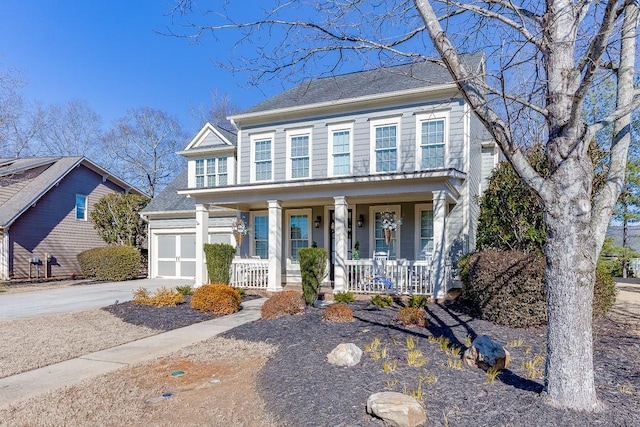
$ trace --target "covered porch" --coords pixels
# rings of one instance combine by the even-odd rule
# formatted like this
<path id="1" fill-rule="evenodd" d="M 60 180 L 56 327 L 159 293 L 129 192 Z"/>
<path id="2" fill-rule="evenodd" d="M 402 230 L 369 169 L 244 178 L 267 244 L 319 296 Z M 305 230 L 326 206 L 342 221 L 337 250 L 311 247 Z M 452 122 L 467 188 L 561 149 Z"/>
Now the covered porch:
<path id="1" fill-rule="evenodd" d="M 231 280 L 234 286 L 278 292 L 286 285 L 300 283 L 300 272 L 297 260 L 297 249 L 304 247 L 317 246 L 328 250 L 329 266 L 325 283 L 331 286 L 334 292 L 413 294 L 443 297 L 450 286 L 452 244 L 460 245 L 461 236 L 464 241 L 465 214 L 458 204 L 464 175 L 456 169 L 424 173 L 399 174 L 362 178 L 293 183 L 287 185 L 265 184 L 247 187 L 183 190 L 196 199 L 196 247 L 201 247 L 206 241 L 209 206 L 219 206 L 236 209 L 247 222 L 249 234 L 237 249 L 237 256 L 232 265 Z M 196 251 L 196 285 L 206 283 L 206 269 L 203 252 Z M 386 240 L 383 217 L 389 214 L 401 223 Z"/>

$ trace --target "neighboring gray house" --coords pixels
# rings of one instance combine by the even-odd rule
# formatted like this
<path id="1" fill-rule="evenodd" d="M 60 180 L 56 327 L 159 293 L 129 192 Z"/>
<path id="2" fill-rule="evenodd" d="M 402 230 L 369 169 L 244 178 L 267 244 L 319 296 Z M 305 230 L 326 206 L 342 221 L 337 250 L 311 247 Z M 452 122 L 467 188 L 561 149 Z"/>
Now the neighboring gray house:
<path id="1" fill-rule="evenodd" d="M 328 250 L 331 267 L 329 277 L 335 291 L 420 293 L 442 295 L 450 283 L 449 271 L 459 256 L 475 248 L 479 196 L 485 179 L 498 161 L 498 149 L 457 89 L 445 67 L 436 60 L 323 78 L 306 82 L 228 118 L 238 131 L 232 139 L 207 124 L 181 153 L 189 160 L 186 182 L 177 194 L 189 197 L 190 222 L 196 249 L 211 238 L 212 231 L 223 232 L 226 224 L 229 241 L 235 243 L 229 232 L 232 216 L 218 217 L 220 208 L 236 210 L 250 230 L 238 251 L 239 259 L 234 260 L 232 281 L 239 286 L 264 287 L 275 292 L 285 284 L 300 283 L 297 249 L 315 245 Z M 196 285 L 207 282 L 202 250 L 193 250 Z M 481 54 L 466 55 L 465 60 L 477 74 L 484 74 L 484 59 Z M 389 218 L 402 223 L 392 233 L 385 232 Z M 358 242 L 359 259 L 352 254 Z M 151 230 L 157 226 L 149 215 Z"/>
<path id="2" fill-rule="evenodd" d="M 41 276 L 69 276 L 80 273 L 76 256 L 82 251 L 105 244 L 95 230 L 89 216 L 94 204 L 104 195 L 114 192 L 126 192 L 143 193 L 84 157 L 34 157 L 35 158 L 0 159 L 0 280 L 29 277 L 30 268 L 35 276 L 39 270 Z"/>

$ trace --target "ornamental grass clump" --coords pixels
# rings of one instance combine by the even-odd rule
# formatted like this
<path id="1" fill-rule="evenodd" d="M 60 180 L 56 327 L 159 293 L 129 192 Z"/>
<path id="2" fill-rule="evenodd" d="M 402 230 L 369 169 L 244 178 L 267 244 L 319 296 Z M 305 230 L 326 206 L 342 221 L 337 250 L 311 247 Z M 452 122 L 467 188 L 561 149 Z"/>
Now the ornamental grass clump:
<path id="1" fill-rule="evenodd" d="M 388 307 L 392 305 L 393 305 L 393 299 L 391 296 L 387 295 L 381 295 L 377 294 L 372 297 L 370 301 L 373 305 L 380 307 Z"/>
<path id="2" fill-rule="evenodd" d="M 170 289 L 163 286 L 156 290 L 156 292 L 152 295 L 149 294 L 146 288 L 142 287 L 134 291 L 133 298 L 134 304 L 141 305 L 149 305 L 159 307 L 163 307 L 174 306 L 185 302 L 184 297 L 177 289 Z"/>
<path id="3" fill-rule="evenodd" d="M 344 303 L 337 303 L 329 306 L 325 309 L 324 314 L 324 319 L 331 322 L 344 323 L 353 321 L 353 312 L 351 308 Z"/>
<path id="4" fill-rule="evenodd" d="M 339 303 L 351 303 L 355 301 L 355 297 L 353 293 L 351 292 L 345 291 L 347 292 L 339 292 L 334 294 L 333 296 L 334 302 Z"/>
<path id="5" fill-rule="evenodd" d="M 415 307 L 403 307 L 398 311 L 397 316 L 397 320 L 404 325 L 410 327 L 425 327 L 427 323 L 426 317 L 423 309 Z"/>
<path id="6" fill-rule="evenodd" d="M 275 294 L 265 301 L 261 309 L 261 317 L 264 319 L 273 319 L 288 315 L 302 314 L 305 310 L 305 302 L 301 293 L 294 291 L 282 291 Z"/>
<path id="7" fill-rule="evenodd" d="M 205 284 L 195 290 L 191 298 L 191 304 L 192 308 L 217 315 L 225 315 L 234 313 L 240 310 L 241 304 L 241 297 L 238 291 L 229 285 L 221 283 Z"/>

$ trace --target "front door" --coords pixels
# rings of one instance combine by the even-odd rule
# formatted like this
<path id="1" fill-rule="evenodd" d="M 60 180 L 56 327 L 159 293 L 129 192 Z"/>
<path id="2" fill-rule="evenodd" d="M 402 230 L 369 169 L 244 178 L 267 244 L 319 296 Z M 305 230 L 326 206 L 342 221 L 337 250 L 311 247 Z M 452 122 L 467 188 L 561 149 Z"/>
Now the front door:
<path id="1" fill-rule="evenodd" d="M 195 258 L 196 253 L 195 234 L 161 234 L 156 236 L 156 277 L 173 278 L 195 278 L 195 269 L 196 265 Z"/>
<path id="2" fill-rule="evenodd" d="M 329 257 L 330 267 L 330 280 L 333 281 L 334 279 L 335 250 L 335 211 L 330 209 L 329 214 L 330 219 L 329 223 L 330 249 Z M 347 225 L 348 233 L 347 242 L 348 252 L 350 253 L 352 246 L 352 210 L 348 208 L 348 220 Z"/>

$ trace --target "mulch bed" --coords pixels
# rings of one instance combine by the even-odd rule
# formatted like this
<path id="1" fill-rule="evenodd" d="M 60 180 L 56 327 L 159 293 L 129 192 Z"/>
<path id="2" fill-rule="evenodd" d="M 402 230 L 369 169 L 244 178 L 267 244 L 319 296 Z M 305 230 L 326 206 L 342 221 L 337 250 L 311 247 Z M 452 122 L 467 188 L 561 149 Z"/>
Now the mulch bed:
<path id="1" fill-rule="evenodd" d="M 364 302 L 350 303 L 356 320 L 350 323 L 330 323 L 322 320 L 323 308 L 308 308 L 305 314 L 249 323 L 226 332 L 223 336 L 250 341 L 262 341 L 279 345 L 279 349 L 259 373 L 258 386 L 267 407 L 287 426 L 383 426 L 383 422 L 366 414 L 366 401 L 370 394 L 382 391 L 394 391 L 417 394 L 420 390 L 428 418 L 427 425 L 440 426 L 640 426 L 640 339 L 606 318 L 597 320 L 594 327 L 595 339 L 594 357 L 597 392 L 606 409 L 598 413 L 578 413 L 555 409 L 547 404 L 542 394 L 543 383 L 541 378 L 529 379 L 522 363 L 545 354 L 546 329 L 514 329 L 474 318 L 454 308 L 432 304 L 426 308 L 429 325 L 425 328 L 407 328 L 395 322 L 397 307 L 381 309 Z M 490 384 L 485 383 L 485 372 L 463 365 L 460 370 L 449 365 L 460 359 L 442 351 L 438 343 L 430 341 L 428 337 L 447 337 L 453 345 L 464 348 L 465 336 L 474 337 L 483 333 L 506 345 L 513 362 Z M 360 364 L 351 368 L 333 366 L 326 363 L 326 355 L 341 342 L 353 342 L 362 349 L 374 342 L 375 337 L 381 340 L 377 352 L 365 351 Z M 411 336 L 427 360 L 425 366 L 413 367 L 407 364 L 407 336 Z M 384 372 L 383 362 L 396 366 L 394 372 Z M 184 313 L 176 311 L 170 316 L 176 323 Z M 136 308 L 137 314 L 150 319 L 153 314 L 144 314 Z"/>

